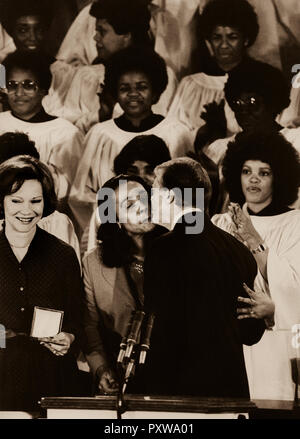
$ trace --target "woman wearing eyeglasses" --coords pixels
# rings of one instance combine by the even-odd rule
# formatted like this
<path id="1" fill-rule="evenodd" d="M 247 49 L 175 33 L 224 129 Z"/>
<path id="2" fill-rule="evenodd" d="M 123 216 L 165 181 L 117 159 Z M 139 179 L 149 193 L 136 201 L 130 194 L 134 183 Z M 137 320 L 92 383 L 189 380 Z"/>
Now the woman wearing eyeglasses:
<path id="1" fill-rule="evenodd" d="M 281 71 L 265 63 L 258 62 L 250 68 L 241 69 L 230 76 L 225 87 L 225 95 L 226 99 L 234 113 L 237 121 L 239 125 L 244 132 L 262 131 L 271 131 L 280 132 L 300 152 L 300 128 L 291 129 L 283 127 L 276 122 L 277 117 L 289 104 L 289 87 Z M 233 140 L 235 136 L 228 138 L 218 139 L 210 145 L 204 151 L 206 155 L 218 165 L 220 165 L 226 152 L 228 143 Z"/>
<path id="2" fill-rule="evenodd" d="M 50 166 L 55 174 L 59 176 L 58 198 L 64 198 L 68 193 L 69 187 L 72 182 L 82 150 L 83 137 L 79 131 L 69 122 L 63 119 L 51 116 L 45 112 L 42 103 L 44 97 L 48 92 L 51 82 L 50 64 L 48 58 L 40 53 L 17 51 L 7 56 L 3 64 L 6 70 L 6 78 L 7 98 L 10 110 L 0 114 L 0 134 L 13 131 L 24 132 L 35 142 L 41 160 Z"/>

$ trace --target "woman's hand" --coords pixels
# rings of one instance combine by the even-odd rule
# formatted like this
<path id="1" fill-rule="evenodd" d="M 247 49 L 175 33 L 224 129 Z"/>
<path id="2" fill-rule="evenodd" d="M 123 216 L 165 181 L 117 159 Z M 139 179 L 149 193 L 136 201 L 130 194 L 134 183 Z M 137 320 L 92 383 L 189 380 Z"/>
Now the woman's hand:
<path id="1" fill-rule="evenodd" d="M 244 308 L 238 308 L 237 311 L 238 315 L 238 319 L 252 318 L 261 319 L 273 320 L 275 308 L 275 304 L 267 294 L 261 291 L 254 291 L 249 288 L 246 284 L 243 284 L 243 287 L 249 296 L 249 298 L 242 297 L 238 297 L 238 301 L 246 304 L 251 305 Z"/>
<path id="2" fill-rule="evenodd" d="M 100 366 L 97 371 L 97 375 L 99 379 L 99 381 L 98 388 L 101 394 L 113 394 L 117 393 L 118 389 L 118 383 L 115 377 L 113 372 L 109 368 Z"/>
<path id="3" fill-rule="evenodd" d="M 245 213 L 237 203 L 230 203 L 228 207 L 228 212 L 231 217 L 236 229 L 233 233 L 236 238 L 240 241 L 244 243 L 249 249 L 254 249 L 258 247 L 258 245 L 262 243 L 262 239 L 254 227 L 249 216 Z"/>
<path id="4" fill-rule="evenodd" d="M 69 351 L 70 347 L 73 342 L 75 338 L 76 337 L 72 334 L 64 332 L 62 332 L 52 337 L 47 337 L 39 338 L 40 344 L 44 346 L 51 351 L 54 355 L 59 356 L 63 356 Z"/>

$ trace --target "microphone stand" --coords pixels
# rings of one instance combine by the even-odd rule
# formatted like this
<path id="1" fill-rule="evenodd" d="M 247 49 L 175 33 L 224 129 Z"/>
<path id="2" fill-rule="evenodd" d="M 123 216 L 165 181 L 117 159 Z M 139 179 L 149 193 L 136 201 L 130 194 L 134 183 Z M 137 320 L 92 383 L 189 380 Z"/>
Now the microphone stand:
<path id="1" fill-rule="evenodd" d="M 145 314 L 142 310 L 137 310 L 132 314 L 127 326 L 126 334 L 123 338 L 120 345 L 120 350 L 117 361 L 117 367 L 119 371 L 119 386 L 118 390 L 116 406 L 117 412 L 117 419 L 122 419 L 121 416 L 127 409 L 124 399 L 124 396 L 129 379 L 132 374 L 136 360 L 136 349 L 138 342 L 138 336 L 139 338 L 142 322 Z"/>
<path id="2" fill-rule="evenodd" d="M 124 397 L 129 380 L 133 373 L 134 368 L 138 365 L 145 365 L 146 356 L 150 348 L 150 340 L 155 317 L 153 313 L 149 315 L 142 331 L 140 330 L 145 316 L 145 313 L 141 311 L 136 311 L 131 317 L 127 327 L 126 335 L 122 340 L 120 346 L 120 350 L 117 362 L 117 367 L 119 378 L 119 384 L 116 403 L 117 419 L 122 419 L 122 414 L 127 411 L 127 405 L 124 399 Z M 142 332 L 142 336 L 139 342 L 137 341 Z"/>

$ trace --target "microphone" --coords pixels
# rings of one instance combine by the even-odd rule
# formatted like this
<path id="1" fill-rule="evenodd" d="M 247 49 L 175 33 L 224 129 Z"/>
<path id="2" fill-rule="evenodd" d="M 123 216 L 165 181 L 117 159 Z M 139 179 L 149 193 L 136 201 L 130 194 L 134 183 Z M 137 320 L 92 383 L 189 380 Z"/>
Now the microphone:
<path id="1" fill-rule="evenodd" d="M 154 322 L 155 318 L 155 314 L 151 313 L 148 318 L 146 326 L 144 333 L 142 342 L 140 346 L 140 351 L 139 364 L 145 364 L 146 356 L 150 348 L 150 340 Z"/>
<path id="2" fill-rule="evenodd" d="M 134 347 L 137 343 L 137 341 L 140 331 L 141 327 L 145 314 L 143 311 L 137 310 L 139 311 L 135 311 L 131 328 L 129 335 L 127 339 L 127 345 L 125 353 L 125 359 L 130 359 Z"/>
<path id="3" fill-rule="evenodd" d="M 120 349 L 117 360 L 117 363 L 122 363 L 124 359 L 124 357 L 126 350 L 127 344 L 127 340 L 129 336 L 133 321 L 134 311 L 132 311 L 131 314 L 129 321 L 128 321 L 126 329 L 125 334 L 122 339 L 120 345 Z"/>

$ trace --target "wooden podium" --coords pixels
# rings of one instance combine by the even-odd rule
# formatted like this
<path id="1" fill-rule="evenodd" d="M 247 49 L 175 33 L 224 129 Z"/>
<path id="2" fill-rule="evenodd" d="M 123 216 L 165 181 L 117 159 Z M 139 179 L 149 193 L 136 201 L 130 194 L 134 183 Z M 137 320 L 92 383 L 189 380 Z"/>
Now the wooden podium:
<path id="1" fill-rule="evenodd" d="M 133 395 L 125 395 L 124 402 L 126 410 L 122 415 L 122 419 L 229 419 L 248 418 L 249 411 L 255 409 L 256 405 L 252 402 L 246 399 L 201 398 L 195 397 L 168 397 Z M 88 397 L 80 398 L 42 398 L 41 403 L 41 407 L 46 410 L 48 419 L 117 419 L 117 396 L 98 396 L 93 398 Z"/>

